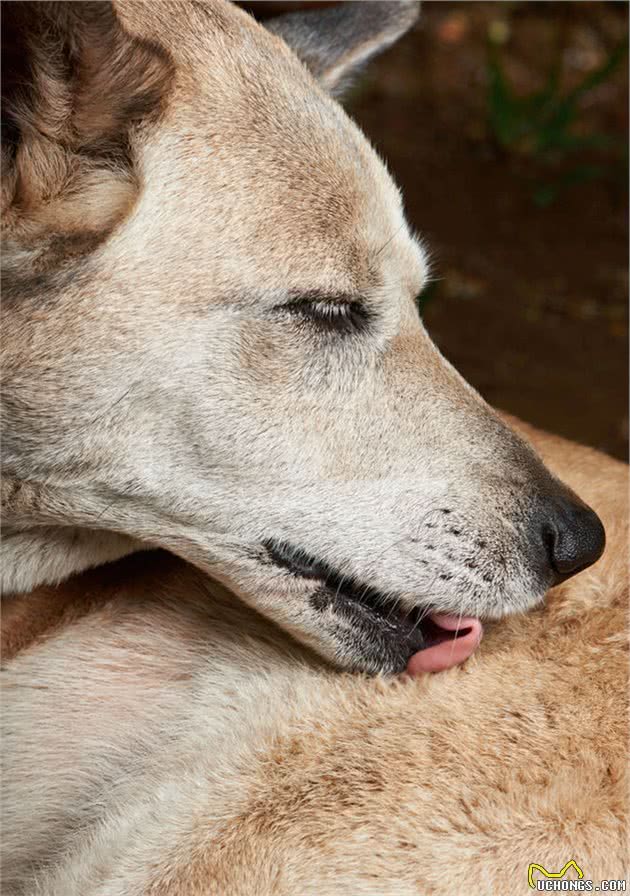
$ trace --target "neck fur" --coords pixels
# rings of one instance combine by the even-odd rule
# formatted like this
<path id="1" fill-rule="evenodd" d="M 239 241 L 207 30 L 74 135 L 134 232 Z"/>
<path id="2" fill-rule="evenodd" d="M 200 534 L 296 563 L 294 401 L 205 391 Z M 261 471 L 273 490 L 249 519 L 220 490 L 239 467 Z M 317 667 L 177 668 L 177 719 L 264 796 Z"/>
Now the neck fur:
<path id="1" fill-rule="evenodd" d="M 8 526 L 3 532 L 0 548 L 1 587 L 2 594 L 23 593 L 43 585 L 55 585 L 80 572 L 149 547 L 131 538 L 111 533 L 74 528 L 40 527 L 22 531 L 13 530 Z"/>

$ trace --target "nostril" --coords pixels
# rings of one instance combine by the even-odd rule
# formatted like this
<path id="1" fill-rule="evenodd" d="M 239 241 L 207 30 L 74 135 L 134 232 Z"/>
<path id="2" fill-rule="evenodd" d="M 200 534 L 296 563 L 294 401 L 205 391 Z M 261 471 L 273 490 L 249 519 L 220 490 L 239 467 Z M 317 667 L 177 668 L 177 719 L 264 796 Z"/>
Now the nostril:
<path id="1" fill-rule="evenodd" d="M 543 539 L 551 566 L 561 581 L 591 565 L 598 560 L 603 552 L 605 544 L 605 530 L 597 514 L 586 506 L 566 503 L 556 517 L 554 522 L 545 526 L 543 530 Z"/>
<path id="2" fill-rule="evenodd" d="M 550 564 L 555 570 L 555 559 L 554 559 L 557 536 L 556 530 L 552 525 L 545 523 L 542 529 L 542 541 Z"/>

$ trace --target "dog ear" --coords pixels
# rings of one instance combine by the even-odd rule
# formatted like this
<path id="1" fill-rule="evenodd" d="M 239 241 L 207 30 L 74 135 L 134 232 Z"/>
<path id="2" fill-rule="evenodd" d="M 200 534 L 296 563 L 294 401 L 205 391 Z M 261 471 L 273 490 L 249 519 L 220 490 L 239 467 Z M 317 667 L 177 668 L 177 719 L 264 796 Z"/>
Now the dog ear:
<path id="1" fill-rule="evenodd" d="M 134 163 L 132 134 L 141 121 L 157 113 L 171 76 L 171 64 L 163 50 L 124 32 L 111 3 L 102 2 L 11 2 L 2 4 L 2 95 L 3 229 L 6 239 L 2 270 L 10 285 L 55 269 L 63 261 L 88 251 L 105 238 L 132 207 L 138 192 L 138 178 Z"/>
<path id="2" fill-rule="evenodd" d="M 372 57 L 389 47 L 414 24 L 418 17 L 419 3 L 412 0 L 368 0 L 368 2 L 344 2 L 318 10 L 307 10 L 283 15 L 265 22 L 266 27 L 284 40 L 325 88 L 335 95 L 339 95 L 353 75 Z"/>

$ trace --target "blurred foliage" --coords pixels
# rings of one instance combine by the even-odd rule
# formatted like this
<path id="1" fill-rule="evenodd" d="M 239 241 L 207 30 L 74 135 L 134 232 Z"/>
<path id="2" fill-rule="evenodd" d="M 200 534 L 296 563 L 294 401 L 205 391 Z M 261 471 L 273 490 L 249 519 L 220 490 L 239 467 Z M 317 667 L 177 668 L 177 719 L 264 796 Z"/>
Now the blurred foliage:
<path id="1" fill-rule="evenodd" d="M 575 164 L 566 167 L 550 181 L 537 185 L 532 196 L 538 205 L 544 206 L 552 203 L 563 188 L 604 176 L 623 177 L 627 166 L 627 144 L 616 136 L 599 132 L 579 133 L 582 101 L 611 77 L 627 55 L 628 48 L 626 40 L 615 47 L 602 64 L 584 76 L 579 84 L 566 92 L 561 89 L 562 63 L 560 57 L 554 63 L 543 87 L 524 95 L 519 95 L 510 82 L 505 70 L 497 40 L 491 34 L 488 43 L 487 76 L 488 82 L 488 122 L 494 141 L 505 151 L 532 157 L 543 165 L 554 166 L 569 159 L 578 158 Z"/>

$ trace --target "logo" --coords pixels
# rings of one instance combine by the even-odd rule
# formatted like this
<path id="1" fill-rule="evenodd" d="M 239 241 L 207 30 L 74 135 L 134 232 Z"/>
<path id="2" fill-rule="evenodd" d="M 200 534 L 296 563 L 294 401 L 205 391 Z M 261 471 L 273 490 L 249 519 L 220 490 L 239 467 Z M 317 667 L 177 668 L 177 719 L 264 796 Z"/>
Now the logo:
<path id="1" fill-rule="evenodd" d="M 535 871 L 539 871 L 545 878 L 558 880 L 564 877 L 564 876 L 570 868 L 574 869 L 577 875 L 578 880 L 583 879 L 584 875 L 582 870 L 577 864 L 575 860 L 569 860 L 559 872 L 553 872 L 547 871 L 541 864 L 531 863 L 528 867 L 528 884 L 531 889 L 537 889 L 533 876 Z"/>
<path id="2" fill-rule="evenodd" d="M 530 888 L 542 892 L 603 892 L 607 893 L 614 892 L 626 892 L 627 881 L 623 879 L 608 879 L 602 880 L 597 884 L 591 879 L 585 879 L 583 871 L 575 860 L 569 860 L 560 871 L 556 872 L 547 871 L 542 865 L 535 863 L 528 864 L 528 883 Z M 573 872 L 569 879 L 564 876 L 571 871 Z M 534 879 L 534 872 L 538 872 L 540 876 Z"/>

